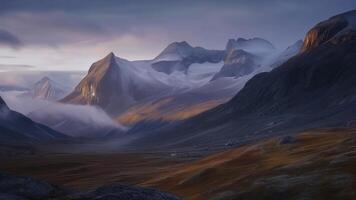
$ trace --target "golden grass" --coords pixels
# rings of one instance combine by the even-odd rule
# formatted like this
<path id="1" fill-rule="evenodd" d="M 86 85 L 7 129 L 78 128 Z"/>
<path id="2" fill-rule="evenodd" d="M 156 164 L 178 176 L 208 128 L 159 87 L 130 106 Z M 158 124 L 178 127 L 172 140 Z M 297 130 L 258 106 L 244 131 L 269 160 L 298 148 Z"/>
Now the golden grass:
<path id="1" fill-rule="evenodd" d="M 345 166 L 330 166 L 329 163 L 338 155 L 355 150 L 355 144 L 345 144 L 344 141 L 351 138 L 355 138 L 356 131 L 351 129 L 347 130 L 336 130 L 304 132 L 296 137 L 296 143 L 281 145 L 277 139 L 268 140 L 254 145 L 250 145 L 214 155 L 192 163 L 189 163 L 167 172 L 163 172 L 158 178 L 153 178 L 142 185 L 157 187 L 184 197 L 184 199 L 195 200 L 206 199 L 221 192 L 234 190 L 243 191 L 250 187 L 258 179 L 271 176 L 286 175 L 298 175 L 312 171 L 321 172 L 325 170 L 330 170 L 336 173 L 344 172 L 356 176 L 355 172 L 356 164 L 356 156 L 350 158 Z M 189 179 L 194 179 L 193 184 L 189 184 Z M 183 182 L 188 182 L 188 184 L 179 184 Z M 205 173 L 207 169 L 210 173 Z"/>
<path id="2" fill-rule="evenodd" d="M 169 105 L 173 100 L 172 98 L 168 98 L 157 101 L 148 104 L 136 106 L 130 109 L 126 112 L 117 117 L 117 121 L 122 124 L 126 125 L 130 125 L 138 122 L 144 120 L 157 120 L 170 121 L 181 120 L 189 118 L 196 115 L 213 108 L 227 101 L 229 99 L 223 99 L 211 100 L 204 102 L 188 106 L 177 106 L 173 109 L 165 109 L 164 107 Z"/>
<path id="3" fill-rule="evenodd" d="M 346 174 L 354 180 L 353 188 L 356 189 L 356 129 L 334 129 L 330 130 L 315 130 L 302 133 L 297 135 L 293 144 L 280 144 L 278 137 L 212 155 L 195 161 L 186 160 L 161 154 L 90 154 L 86 155 L 80 154 L 48 154 L 20 157 L 9 159 L 1 159 L 0 170 L 9 172 L 19 175 L 30 175 L 57 184 L 82 189 L 94 188 L 105 184 L 116 183 L 135 184 L 157 188 L 177 195 L 189 200 L 205 200 L 222 192 L 232 193 L 246 192 L 246 199 L 264 199 L 262 195 L 266 194 L 266 187 L 256 187 L 257 182 L 265 179 L 270 180 L 287 178 L 300 177 L 313 174 L 321 175 L 322 180 L 309 180 L 315 182 L 320 181 L 322 185 L 319 189 L 321 197 L 337 195 L 339 191 L 334 188 L 332 177 Z M 300 186 L 296 186 L 288 189 L 291 195 L 296 195 L 305 188 Z M 350 188 L 343 188 L 345 193 L 350 192 Z"/>

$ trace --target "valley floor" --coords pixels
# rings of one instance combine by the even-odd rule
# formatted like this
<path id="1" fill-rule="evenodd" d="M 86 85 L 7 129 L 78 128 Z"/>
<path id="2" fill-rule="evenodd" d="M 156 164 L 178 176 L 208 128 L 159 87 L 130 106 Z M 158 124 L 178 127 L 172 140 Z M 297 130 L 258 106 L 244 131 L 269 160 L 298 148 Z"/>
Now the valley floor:
<path id="1" fill-rule="evenodd" d="M 195 160 L 197 158 L 176 156 L 169 153 L 123 153 L 91 154 L 41 154 L 19 156 L 11 158 L 1 158 L 0 170 L 18 175 L 32 176 L 56 184 L 78 189 L 91 189 L 105 184 L 118 183 L 132 184 L 157 188 L 174 194 L 188 200 L 212 199 L 217 200 L 240 199 L 356 199 L 356 129 L 343 129 L 311 130 L 297 135 L 271 139 L 233 149 Z"/>
<path id="2" fill-rule="evenodd" d="M 165 155 L 142 153 L 141 154 L 133 153 L 119 154 L 121 153 L 96 154 L 49 154 L 31 155 L 9 158 L 1 158 L 0 171 L 8 172 L 15 175 L 31 176 L 55 184 L 77 189 L 82 189 L 84 190 L 96 188 L 100 186 L 115 183 L 136 184 L 140 184 L 157 176 L 161 173 L 168 171 L 173 166 L 178 166 L 189 159 L 176 158 Z"/>

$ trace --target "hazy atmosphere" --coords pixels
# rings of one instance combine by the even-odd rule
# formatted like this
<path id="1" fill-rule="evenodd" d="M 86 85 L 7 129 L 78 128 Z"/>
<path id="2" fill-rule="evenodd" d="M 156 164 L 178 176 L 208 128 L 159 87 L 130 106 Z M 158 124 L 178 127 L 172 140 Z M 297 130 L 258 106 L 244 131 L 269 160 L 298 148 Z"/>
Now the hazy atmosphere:
<path id="1" fill-rule="evenodd" d="M 0 70 L 87 70 L 91 63 L 112 51 L 119 56 L 130 60 L 137 59 L 151 59 L 159 53 L 165 46 L 174 41 L 186 41 L 195 46 L 201 46 L 212 49 L 223 49 L 227 40 L 231 38 L 244 37 L 262 37 L 272 42 L 277 48 L 284 48 L 296 41 L 303 38 L 306 31 L 321 20 L 345 11 L 356 6 L 356 2 L 352 0 L 272 0 L 266 1 L 252 0 L 248 1 L 240 0 L 201 0 L 193 1 L 187 0 L 177 1 L 155 0 L 146 1 L 142 0 L 49 0 L 1 0 L 0 13 Z"/>

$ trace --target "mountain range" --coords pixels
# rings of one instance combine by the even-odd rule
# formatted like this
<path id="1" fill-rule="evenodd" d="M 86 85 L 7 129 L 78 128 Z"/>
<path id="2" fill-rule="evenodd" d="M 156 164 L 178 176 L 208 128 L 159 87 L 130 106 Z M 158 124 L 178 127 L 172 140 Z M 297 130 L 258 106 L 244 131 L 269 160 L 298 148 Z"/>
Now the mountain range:
<path id="1" fill-rule="evenodd" d="M 257 74 L 247 82 L 243 89 L 229 101 L 213 109 L 181 122 L 152 133 L 138 140 L 134 145 L 163 146 L 178 146 L 205 145 L 212 146 L 229 144 L 236 145 L 275 135 L 288 134 L 307 129 L 321 127 L 349 126 L 354 122 L 355 106 L 355 76 L 356 72 L 354 66 L 356 56 L 356 29 L 355 25 L 356 17 L 356 11 L 352 11 L 333 17 L 316 25 L 306 34 L 302 48 L 299 53 L 271 71 Z"/>
<path id="2" fill-rule="evenodd" d="M 102 108 L 120 123 L 131 126 L 137 124 L 157 122 L 161 121 L 168 122 L 177 121 L 191 117 L 227 101 L 241 89 L 246 81 L 258 72 L 268 71 L 277 66 L 275 62 L 291 57 L 298 52 L 299 46 L 295 45 L 279 54 L 273 45 L 266 40 L 259 38 L 246 39 L 238 38 L 229 40 L 224 50 L 208 50 L 201 47 L 193 47 L 186 42 L 175 42 L 167 46 L 158 56 L 151 60 L 131 61 L 118 57 L 111 53 L 91 66 L 87 75 L 76 87 L 73 92 L 61 100 L 62 103 L 96 105 Z"/>
<path id="3" fill-rule="evenodd" d="M 119 122 L 131 128 L 130 134 L 142 135 L 133 144 L 151 145 L 160 146 L 164 140 L 164 146 L 176 146 L 196 144 L 211 145 L 238 144 L 264 137 L 303 130 L 314 127 L 344 125 L 353 121 L 352 116 L 353 111 L 349 108 L 353 101 L 352 93 L 353 89 L 352 74 L 354 32 L 355 30 L 354 20 L 355 10 L 331 18 L 318 24 L 308 32 L 303 41 L 297 41 L 282 52 L 277 52 L 275 47 L 268 41 L 260 38 L 245 39 L 241 38 L 228 40 L 224 50 L 208 50 L 201 47 L 193 47 L 186 42 L 175 42 L 167 46 L 158 56 L 151 60 L 129 61 L 111 53 L 93 64 L 86 75 L 69 95 L 60 100 L 60 103 L 98 106 Z M 45 77 L 35 85 L 33 92 L 37 96 L 49 99 L 61 93 L 54 81 Z M 68 133 L 67 128 L 80 124 L 76 120 L 63 123 L 63 117 L 31 115 L 40 123 L 55 126 L 59 124 L 68 124 L 56 129 Z"/>
<path id="4" fill-rule="evenodd" d="M 45 76 L 35 83 L 34 83 L 33 87 L 23 94 L 26 97 L 30 97 L 45 100 L 55 101 L 60 99 L 64 97 L 68 92 L 68 88 L 65 87 L 46 76 Z"/>

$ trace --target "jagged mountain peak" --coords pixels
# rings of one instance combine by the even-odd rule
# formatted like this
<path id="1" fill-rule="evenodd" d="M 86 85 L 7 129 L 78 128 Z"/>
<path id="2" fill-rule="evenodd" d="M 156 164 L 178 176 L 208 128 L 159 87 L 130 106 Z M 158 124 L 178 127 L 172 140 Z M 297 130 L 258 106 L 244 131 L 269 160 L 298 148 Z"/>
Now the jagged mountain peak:
<path id="1" fill-rule="evenodd" d="M 154 60 L 163 60 L 161 59 L 168 60 L 180 60 L 192 54 L 194 49 L 189 43 L 185 41 L 180 41 L 182 42 L 174 42 L 168 45 Z"/>
<path id="2" fill-rule="evenodd" d="M 224 60 L 224 64 L 220 71 L 214 75 L 211 81 L 224 77 L 232 77 L 237 78 L 251 73 L 256 69 L 259 67 L 259 61 L 260 61 L 259 57 L 246 51 L 242 49 L 236 49 L 232 48 L 226 55 Z"/>
<path id="3" fill-rule="evenodd" d="M 185 48 L 193 47 L 186 41 L 182 41 L 180 42 L 174 42 L 169 45 L 170 46 L 183 47 L 187 47 Z"/>
<path id="4" fill-rule="evenodd" d="M 102 59 L 105 60 L 111 63 L 115 62 L 116 60 L 116 55 L 112 52 L 111 52 Z"/>
<path id="5" fill-rule="evenodd" d="M 111 57 L 115 57 L 115 56 L 114 52 L 110 52 L 107 56 Z"/>
<path id="6" fill-rule="evenodd" d="M 45 76 L 40 81 L 36 82 L 33 88 L 31 93 L 34 98 L 46 99 L 49 100 L 56 100 L 62 98 L 65 94 L 64 90 L 64 86 L 63 86 L 56 82 L 50 79 L 49 77 Z"/>
<path id="7" fill-rule="evenodd" d="M 152 68 L 157 71 L 165 73 L 170 74 L 176 71 L 180 71 L 186 73 L 190 65 L 194 63 L 206 63 L 204 62 L 217 63 L 223 60 L 224 55 L 224 51 L 214 50 L 208 50 L 204 48 L 200 47 L 193 47 L 185 41 L 181 42 L 174 42 L 167 46 L 157 57 L 152 60 Z"/>
<path id="8" fill-rule="evenodd" d="M 48 77 L 46 76 L 45 76 L 38 82 L 48 82 L 52 80 Z"/>
<path id="9" fill-rule="evenodd" d="M 180 42 L 174 42 L 170 44 L 165 48 L 168 49 L 177 49 L 175 50 L 183 49 L 187 49 L 194 48 L 186 41 L 182 41 Z"/>
<path id="10" fill-rule="evenodd" d="M 232 50 L 233 49 L 242 49 L 246 51 L 252 52 L 259 51 L 267 51 L 274 50 L 275 48 L 272 43 L 264 39 L 256 37 L 248 39 L 243 38 L 231 39 L 229 39 L 225 50 L 228 52 Z"/>
<path id="11" fill-rule="evenodd" d="M 238 37 L 236 41 L 239 42 L 249 42 L 253 41 L 260 42 L 268 43 L 272 45 L 270 42 L 265 39 L 257 37 L 250 38 L 248 39 L 242 38 L 240 37 L 239 39 Z"/>
<path id="12" fill-rule="evenodd" d="M 113 52 L 111 52 L 102 59 L 94 63 L 90 68 L 88 72 L 88 74 L 93 74 L 102 75 L 109 70 L 114 70 L 119 68 L 117 61 L 118 57 L 117 58 Z"/>
<path id="13" fill-rule="evenodd" d="M 338 36 L 340 36 L 348 32 L 349 31 L 356 31 L 356 10 L 352 10 L 352 11 L 347 12 L 337 15 L 319 23 L 310 30 L 305 37 L 303 46 L 301 50 L 301 52 L 303 52 L 308 51 L 315 48 L 328 41 Z"/>
<path id="14" fill-rule="evenodd" d="M 105 56 L 102 60 L 107 62 L 114 63 L 116 62 L 116 58 L 119 58 L 112 52 L 109 53 L 109 54 Z"/>
<path id="15" fill-rule="evenodd" d="M 76 87 L 74 91 L 60 101 L 65 102 L 79 104 L 86 104 L 97 105 L 101 107 L 106 111 L 110 113 L 118 112 L 130 105 L 138 99 L 141 99 L 150 95 L 156 91 L 154 87 L 156 83 L 156 80 L 152 80 L 146 75 L 149 75 L 145 68 L 139 69 L 131 62 L 115 56 L 112 52 L 102 59 L 94 63 L 90 68 L 88 73 Z"/>

